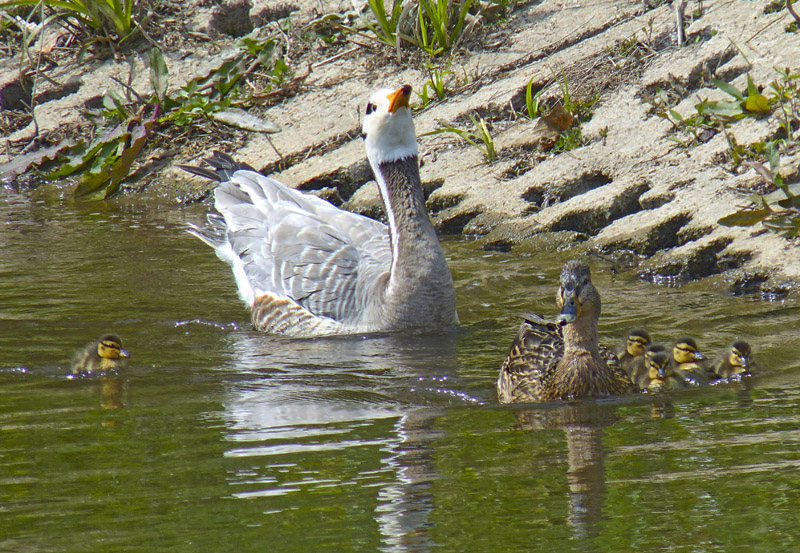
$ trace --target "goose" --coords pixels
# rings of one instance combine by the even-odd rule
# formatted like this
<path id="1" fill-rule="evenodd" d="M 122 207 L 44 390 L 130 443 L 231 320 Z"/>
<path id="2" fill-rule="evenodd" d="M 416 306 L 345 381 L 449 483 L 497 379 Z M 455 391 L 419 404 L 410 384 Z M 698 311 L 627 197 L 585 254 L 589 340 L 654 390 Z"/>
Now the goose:
<path id="1" fill-rule="evenodd" d="M 185 170 L 220 182 L 214 192 L 216 213 L 208 215 L 209 227 L 190 226 L 188 231 L 213 248 L 218 256 L 231 265 L 241 299 L 250 310 L 255 329 L 268 333 L 299 337 L 384 332 L 416 327 L 441 328 L 458 324 L 453 279 L 426 208 L 420 179 L 417 143 L 409 105 L 411 86 L 405 85 L 395 90 L 381 89 L 373 94 L 366 106 L 361 135 L 384 205 L 388 225 L 338 208 L 321 198 L 292 189 L 217 151 L 207 162 L 213 169 L 183 166 Z"/>
<path id="2" fill-rule="evenodd" d="M 600 347 L 598 341 L 598 322 L 601 309 L 600 295 L 592 283 L 588 264 L 582 260 L 570 260 L 562 269 L 556 301 L 561 310 L 555 322 L 548 321 L 536 315 L 527 315 L 512 344 L 510 352 L 501 368 L 497 383 L 497 395 L 501 403 L 559 400 L 627 394 L 635 391 L 632 381 L 621 367 L 615 354 L 611 351 Z"/>
<path id="3" fill-rule="evenodd" d="M 72 363 L 72 373 L 76 375 L 89 373 L 114 371 L 124 369 L 130 356 L 129 352 L 122 347 L 122 342 L 119 336 L 115 334 L 105 334 L 98 340 L 90 344 L 76 354 Z"/>

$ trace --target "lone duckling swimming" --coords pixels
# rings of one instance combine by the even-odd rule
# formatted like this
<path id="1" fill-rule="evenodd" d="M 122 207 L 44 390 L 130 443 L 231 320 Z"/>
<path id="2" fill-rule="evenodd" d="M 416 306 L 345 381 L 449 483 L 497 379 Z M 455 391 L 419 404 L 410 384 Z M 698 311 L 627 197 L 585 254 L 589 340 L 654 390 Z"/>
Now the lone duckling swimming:
<path id="1" fill-rule="evenodd" d="M 130 356 L 129 352 L 122 347 L 122 342 L 118 335 L 114 334 L 105 334 L 98 341 L 91 344 L 76 354 L 73 361 L 72 370 L 73 374 L 91 373 L 98 372 L 106 372 L 123 369 L 127 363 L 127 360 Z"/>
<path id="2" fill-rule="evenodd" d="M 707 384 L 709 379 L 707 369 L 702 362 L 706 359 L 700 352 L 697 344 L 695 340 L 689 337 L 683 337 L 676 341 L 672 350 L 672 358 L 670 362 L 673 369 L 680 372 L 684 377 L 688 379 L 694 384 Z"/>
<path id="3" fill-rule="evenodd" d="M 649 333 L 645 330 L 640 328 L 638 329 L 632 329 L 629 333 L 624 347 L 619 355 L 619 363 L 623 370 L 631 377 L 636 360 L 643 357 L 651 343 L 651 339 Z"/>
<path id="4" fill-rule="evenodd" d="M 588 264 L 581 260 L 573 260 L 566 263 L 561 273 L 556 301 L 561 311 L 555 322 L 546 321 L 537 315 L 526 316 L 512 344 L 510 352 L 501 369 L 497 384 L 498 400 L 503 403 L 557 400 L 627 394 L 634 391 L 633 383 L 619 364 L 616 355 L 608 350 L 601 351 L 598 341 L 598 321 L 601 309 L 600 295 L 592 283 Z"/>
<path id="5" fill-rule="evenodd" d="M 728 378 L 737 375 L 745 376 L 749 375 L 752 364 L 751 357 L 751 348 L 748 342 L 741 340 L 734 343 L 728 352 L 715 361 L 711 370 L 712 372 L 711 378 L 714 379 Z"/>
<path id="6" fill-rule="evenodd" d="M 680 370 L 675 369 L 671 358 L 665 350 L 653 352 L 651 350 L 644 358 L 644 362 L 647 372 L 641 375 L 638 384 L 640 388 L 651 392 L 680 390 L 688 387 L 688 382 Z"/>

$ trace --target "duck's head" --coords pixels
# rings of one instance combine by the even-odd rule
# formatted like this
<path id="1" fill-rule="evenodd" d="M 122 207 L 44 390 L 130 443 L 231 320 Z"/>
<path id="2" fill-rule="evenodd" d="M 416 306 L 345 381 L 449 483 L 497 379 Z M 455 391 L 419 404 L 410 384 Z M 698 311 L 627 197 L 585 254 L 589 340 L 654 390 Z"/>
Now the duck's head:
<path id="1" fill-rule="evenodd" d="M 645 362 L 649 372 L 649 377 L 652 379 L 656 379 L 663 380 L 672 375 L 672 369 L 669 363 L 669 356 L 665 350 L 659 351 L 648 351 L 648 353 L 645 357 Z"/>
<path id="2" fill-rule="evenodd" d="M 564 325 L 574 323 L 578 318 L 587 316 L 598 317 L 600 313 L 601 303 L 599 294 L 591 282 L 590 270 L 588 264 L 582 260 L 571 260 L 565 264 L 560 277 L 560 286 L 557 292 L 556 301 L 561 310 L 556 319 L 558 323 Z"/>
<path id="3" fill-rule="evenodd" d="M 705 358 L 699 351 L 699 349 L 695 340 L 687 336 L 676 341 L 673 347 L 673 357 L 675 361 L 680 364 L 686 363 L 690 363 L 704 360 Z"/>
<path id="4" fill-rule="evenodd" d="M 626 342 L 626 350 L 628 354 L 634 357 L 638 357 L 644 355 L 651 342 L 649 333 L 643 329 L 634 329 L 629 332 Z"/>
<path id="5" fill-rule="evenodd" d="M 371 96 L 366 106 L 362 127 L 362 136 L 364 140 L 368 158 L 374 169 L 382 163 L 405 159 L 417 155 L 417 142 L 409 105 L 412 89 L 410 85 L 404 85 L 397 89 L 380 89 Z"/>
<path id="6" fill-rule="evenodd" d="M 728 361 L 733 370 L 733 374 L 740 374 L 749 372 L 751 363 L 750 361 L 751 349 L 749 344 L 745 341 L 738 341 L 733 344 L 729 353 Z"/>
<path id="7" fill-rule="evenodd" d="M 110 359 L 129 358 L 130 356 L 129 352 L 122 347 L 121 339 L 116 334 L 107 334 L 102 336 L 98 342 L 97 353 L 102 359 Z"/>

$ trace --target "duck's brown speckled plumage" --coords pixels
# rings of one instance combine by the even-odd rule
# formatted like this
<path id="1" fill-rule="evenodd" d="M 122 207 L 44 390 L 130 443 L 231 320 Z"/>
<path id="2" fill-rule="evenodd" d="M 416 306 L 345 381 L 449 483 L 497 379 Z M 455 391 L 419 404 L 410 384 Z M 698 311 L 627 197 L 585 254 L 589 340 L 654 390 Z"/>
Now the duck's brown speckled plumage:
<path id="1" fill-rule="evenodd" d="M 497 383 L 498 400 L 503 403 L 558 400 L 628 394 L 635 390 L 630 378 L 620 367 L 615 352 L 599 346 L 597 328 L 601 305 L 599 294 L 591 283 L 589 267 L 584 261 L 574 260 L 566 263 L 561 274 L 561 285 L 555 298 L 561 310 L 558 322 L 548 321 L 536 315 L 528 315 L 519 330 L 501 370 Z"/>

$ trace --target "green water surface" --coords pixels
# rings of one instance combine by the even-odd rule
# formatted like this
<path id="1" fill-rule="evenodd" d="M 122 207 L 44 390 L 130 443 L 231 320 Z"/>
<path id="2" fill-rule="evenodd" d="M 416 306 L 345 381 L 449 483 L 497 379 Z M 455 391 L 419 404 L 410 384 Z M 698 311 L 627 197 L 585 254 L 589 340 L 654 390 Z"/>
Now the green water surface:
<path id="1" fill-rule="evenodd" d="M 493 381 L 525 311 L 554 314 L 554 284 L 566 254 L 551 251 L 528 254 L 485 252 L 475 242 L 448 240 L 445 246 L 455 278 L 462 328 L 450 331 L 297 341 L 253 333 L 228 269 L 204 244 L 182 231 L 187 221 L 201 222 L 208 206 L 179 208 L 126 199 L 124 204 L 72 204 L 37 193 L 1 190 L 0 199 L 0 552 L 160 551 L 185 552 L 496 551 L 616 551 L 755 552 L 795 551 L 800 544 L 800 305 L 796 300 L 773 301 L 725 295 L 696 282 L 673 289 L 636 280 L 634 275 L 613 276 L 601 260 L 591 260 L 595 282 L 604 299 L 601 340 L 616 345 L 631 326 L 645 325 L 659 341 L 690 333 L 712 357 L 739 337 L 752 342 L 759 370 L 749 391 L 737 386 L 709 387 L 666 396 L 541 405 L 499 406 Z M 131 366 L 120 377 L 67 378 L 72 353 L 108 330 L 118 332 L 133 355 Z"/>

